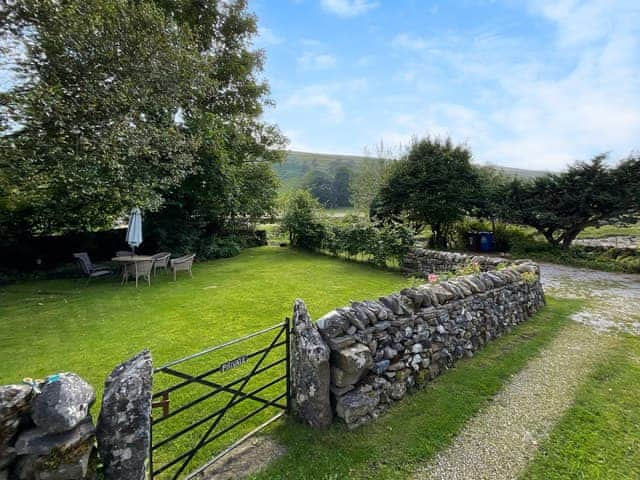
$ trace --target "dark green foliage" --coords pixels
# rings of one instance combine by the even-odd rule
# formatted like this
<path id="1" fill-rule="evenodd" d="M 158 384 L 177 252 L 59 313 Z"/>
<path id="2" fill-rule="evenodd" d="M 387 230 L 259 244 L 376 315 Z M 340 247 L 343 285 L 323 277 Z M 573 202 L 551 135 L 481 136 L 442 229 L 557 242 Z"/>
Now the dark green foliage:
<path id="1" fill-rule="evenodd" d="M 297 190 L 288 195 L 285 199 L 281 224 L 282 229 L 288 234 L 291 245 L 297 247 L 309 250 L 318 250 L 322 245 L 326 233 L 322 208 L 317 200 L 308 192 L 304 190 Z"/>
<path id="2" fill-rule="evenodd" d="M 631 157 L 616 167 L 607 167 L 604 162 L 607 156 L 601 154 L 588 162 L 577 163 L 561 174 L 549 174 L 530 182 L 514 181 L 510 184 L 508 190 L 506 216 L 510 222 L 530 226 L 542 234 L 549 244 L 567 249 L 580 232 L 589 226 L 596 226 L 618 222 L 636 222 L 640 213 L 640 157 Z"/>
<path id="3" fill-rule="evenodd" d="M 345 166 L 339 166 L 335 171 L 332 186 L 334 197 L 334 207 L 346 207 L 351 206 L 350 197 L 350 184 L 352 175 L 352 171 Z"/>
<path id="4" fill-rule="evenodd" d="M 465 146 L 459 145 L 454 146 L 450 139 L 443 140 L 427 138 L 414 143 L 406 157 L 393 164 L 372 207 L 373 219 L 384 221 L 406 221 L 418 232 L 429 224 L 433 233 L 431 238 L 435 247 L 446 247 L 448 235 L 454 223 L 470 212 L 477 202 L 477 197 L 481 194 L 478 174 L 471 164 L 471 153 Z"/>
<path id="5" fill-rule="evenodd" d="M 531 241 L 530 236 L 519 227 L 499 222 L 490 222 L 479 220 L 466 219 L 455 224 L 453 231 L 453 244 L 455 248 L 463 250 L 468 249 L 469 244 L 468 236 L 470 232 L 489 231 L 493 232 L 494 236 L 494 249 L 499 252 L 509 252 Z"/>
<path id="6" fill-rule="evenodd" d="M 276 127 L 260 120 L 265 105 L 269 104 L 267 84 L 260 78 L 264 54 L 252 48 L 251 41 L 257 30 L 255 16 L 247 12 L 247 1 L 149 0 L 73 0 L 66 2 L 19 0 L 0 12 L 0 28 L 4 38 L 24 45 L 26 56 L 16 61 L 23 78 L 1 101 L 9 121 L 2 123 L 0 179 L 0 230 L 16 237 L 109 228 L 133 206 L 140 206 L 146 215 L 146 240 L 179 251 L 221 251 L 211 246 L 239 224 L 253 220 L 272 210 L 277 184 L 270 164 L 281 159 L 284 139 Z"/>
<path id="7" fill-rule="evenodd" d="M 291 245 L 309 250 L 323 251 L 333 255 L 364 259 L 380 266 L 399 263 L 413 245 L 413 234 L 410 229 L 400 224 L 393 223 L 377 226 L 359 216 L 348 216 L 340 220 L 329 221 L 318 201 L 306 190 L 298 190 L 289 195 L 285 201 L 283 218 L 281 224 L 284 231 L 288 233 Z"/>
<path id="8" fill-rule="evenodd" d="M 327 208 L 333 207 L 334 205 L 335 196 L 333 190 L 333 180 L 328 173 L 315 169 L 310 171 L 302 178 L 302 188 L 307 189 L 316 200 L 323 206 Z"/>
<path id="9" fill-rule="evenodd" d="M 5 41 L 14 41 L 26 54 L 15 59 L 19 82 L 2 98 L 3 112 L 7 117 L 0 138 L 3 160 L 2 169 L 10 184 L 13 212 L 20 217 L 30 233 L 64 232 L 109 227 L 114 220 L 131 206 L 153 208 L 161 202 L 163 192 L 179 183 L 192 169 L 194 161 L 194 137 L 172 121 L 174 116 L 189 100 L 189 92 L 200 88 L 198 74 L 203 64 L 187 32 L 172 28 L 172 22 L 151 1 L 131 2 L 120 0 L 95 0 L 60 2 L 49 0 L 19 0 L 4 8 L 0 20 L 0 31 Z"/>
<path id="10" fill-rule="evenodd" d="M 309 170 L 302 179 L 302 188 L 307 190 L 326 208 L 333 208 L 346 207 L 350 206 L 350 190 L 351 170 L 345 166 L 340 165 L 336 167 L 332 174 L 318 169 Z"/>
<path id="11" fill-rule="evenodd" d="M 323 244 L 324 249 L 334 255 L 343 255 L 349 257 L 362 257 L 370 260 L 377 265 L 383 267 L 392 264 L 399 264 L 414 244 L 413 233 L 410 229 L 400 224 L 393 223 L 382 226 L 376 226 L 360 217 L 350 216 L 331 224 L 327 229 L 327 234 Z"/>

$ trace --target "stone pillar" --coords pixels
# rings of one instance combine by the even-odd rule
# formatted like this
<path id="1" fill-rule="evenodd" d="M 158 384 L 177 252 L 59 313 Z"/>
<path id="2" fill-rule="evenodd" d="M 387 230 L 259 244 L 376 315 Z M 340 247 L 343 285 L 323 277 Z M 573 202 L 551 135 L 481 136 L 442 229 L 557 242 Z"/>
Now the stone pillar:
<path id="1" fill-rule="evenodd" d="M 292 395 L 293 413 L 301 420 L 312 427 L 319 428 L 329 426 L 332 422 L 333 417 L 330 400 L 330 367 L 329 362 L 330 350 L 323 340 L 315 324 L 313 324 L 303 301 L 299 299 L 294 303 L 291 344 L 291 357 Z"/>
<path id="2" fill-rule="evenodd" d="M 104 465 L 104 480 L 145 480 L 145 464 L 149 449 L 150 439 L 150 423 L 152 392 L 152 357 L 146 349 L 114 369 L 105 382 L 105 389 L 97 429 L 98 448 Z"/>

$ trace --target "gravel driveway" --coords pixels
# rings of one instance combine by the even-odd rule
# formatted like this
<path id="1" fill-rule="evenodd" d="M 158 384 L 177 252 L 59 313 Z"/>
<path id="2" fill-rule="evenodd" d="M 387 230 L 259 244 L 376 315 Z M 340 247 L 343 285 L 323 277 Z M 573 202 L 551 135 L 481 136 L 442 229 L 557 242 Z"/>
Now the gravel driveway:
<path id="1" fill-rule="evenodd" d="M 574 320 L 592 327 L 598 331 L 622 331 L 640 336 L 640 275 L 612 273 L 557 265 L 545 263 L 540 263 L 543 285 L 546 293 L 554 297 L 586 299 L 589 304 L 584 310 L 573 315 Z"/>
<path id="2" fill-rule="evenodd" d="M 568 325 L 539 356 L 531 360 L 527 366 L 514 377 L 483 411 L 469 421 L 461 433 L 455 438 L 450 447 L 439 453 L 430 464 L 416 472 L 415 479 L 505 480 L 518 478 L 535 455 L 538 445 L 548 434 L 567 409 L 571 407 L 576 392 L 616 333 L 623 332 L 640 335 L 640 275 L 617 274 L 542 263 L 541 268 L 542 280 L 546 293 L 555 297 L 584 299 L 588 306 L 571 317 L 578 323 Z"/>

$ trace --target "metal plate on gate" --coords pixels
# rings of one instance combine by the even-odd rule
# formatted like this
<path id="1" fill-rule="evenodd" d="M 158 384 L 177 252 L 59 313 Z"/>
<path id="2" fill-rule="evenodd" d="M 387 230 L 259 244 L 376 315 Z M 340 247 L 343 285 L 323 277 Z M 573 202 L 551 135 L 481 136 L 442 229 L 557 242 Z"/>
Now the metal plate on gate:
<path id="1" fill-rule="evenodd" d="M 220 365 L 219 369 L 222 373 L 223 372 L 230 370 L 239 366 L 247 362 L 247 358 L 246 354 L 241 356 Z"/>

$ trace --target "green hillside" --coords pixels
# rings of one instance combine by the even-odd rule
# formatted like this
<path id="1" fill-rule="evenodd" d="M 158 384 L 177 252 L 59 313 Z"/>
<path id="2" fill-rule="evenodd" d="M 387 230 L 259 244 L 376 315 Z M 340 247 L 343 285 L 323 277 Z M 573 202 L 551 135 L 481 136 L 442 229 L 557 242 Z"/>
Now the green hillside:
<path id="1" fill-rule="evenodd" d="M 319 170 L 332 175 L 338 167 L 345 166 L 356 172 L 360 163 L 368 158 L 363 156 L 314 153 L 310 152 L 288 151 L 286 160 L 282 163 L 274 166 L 275 171 L 282 183 L 282 189 L 288 190 L 300 187 L 301 181 L 304 175 L 311 170 Z M 503 172 L 509 176 L 527 178 L 531 178 L 544 175 L 547 172 L 516 168 L 496 166 L 491 166 Z"/>

